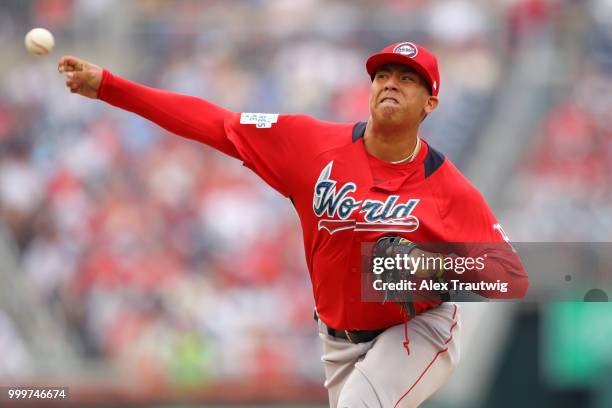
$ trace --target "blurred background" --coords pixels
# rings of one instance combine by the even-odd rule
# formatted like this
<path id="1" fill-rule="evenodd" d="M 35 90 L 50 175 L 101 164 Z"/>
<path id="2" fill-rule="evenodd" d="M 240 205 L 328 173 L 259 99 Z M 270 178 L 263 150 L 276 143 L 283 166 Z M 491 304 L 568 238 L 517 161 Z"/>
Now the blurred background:
<path id="1" fill-rule="evenodd" d="M 325 406 L 326 401 L 310 284 L 303 256 L 299 224 L 290 204 L 237 162 L 205 146 L 176 137 L 134 115 L 68 93 L 55 67 L 61 54 L 75 54 L 136 82 L 206 98 L 234 111 L 304 113 L 335 121 L 367 120 L 369 79 L 364 66 L 367 57 L 390 43 L 409 40 L 423 43 L 438 55 L 441 71 L 440 108 L 425 121 L 422 136 L 450 157 L 485 195 L 511 239 L 518 242 L 608 242 L 612 236 L 612 0 L 231 0 L 1 0 L 0 13 L 0 385 L 69 385 L 72 405 L 103 403 L 109 406 Z M 465 304 L 462 362 L 450 381 L 425 408 L 536 407 L 612 407 L 612 309 L 609 303 L 510 304 Z M 53 31 L 57 45 L 49 57 L 33 57 L 24 50 L 23 37 L 30 28 L 41 26 Z"/>

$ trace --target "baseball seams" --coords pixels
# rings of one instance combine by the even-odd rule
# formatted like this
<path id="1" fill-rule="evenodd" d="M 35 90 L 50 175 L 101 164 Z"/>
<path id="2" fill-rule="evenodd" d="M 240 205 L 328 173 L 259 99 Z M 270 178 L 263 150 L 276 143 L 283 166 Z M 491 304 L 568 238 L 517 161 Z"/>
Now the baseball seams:
<path id="1" fill-rule="evenodd" d="M 35 51 L 36 55 L 45 55 L 49 53 L 49 50 L 44 46 L 33 39 L 28 40 L 34 45 L 36 46 L 36 50 Z"/>

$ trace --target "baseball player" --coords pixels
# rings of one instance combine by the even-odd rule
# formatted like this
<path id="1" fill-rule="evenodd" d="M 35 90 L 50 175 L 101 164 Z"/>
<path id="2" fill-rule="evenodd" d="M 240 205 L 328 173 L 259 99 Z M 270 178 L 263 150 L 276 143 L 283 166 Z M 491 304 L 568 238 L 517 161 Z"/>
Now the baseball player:
<path id="1" fill-rule="evenodd" d="M 385 238 L 414 243 L 453 243 L 490 242 L 497 246 L 457 245 L 452 254 L 429 251 L 418 245 L 410 247 L 409 256 L 447 261 L 459 256 L 484 256 L 486 267 L 456 270 L 444 263 L 434 268 L 416 267 L 418 276 L 472 283 L 508 282 L 508 291 L 502 292 L 484 287 L 474 291 L 487 297 L 520 298 L 527 292 L 528 279 L 520 260 L 506 240 L 501 228 L 482 196 L 460 173 L 450 161 L 419 137 L 420 123 L 438 107 L 440 82 L 436 56 L 423 47 L 410 41 L 390 45 L 367 60 L 366 69 L 371 78 L 370 117 L 365 123 L 329 123 L 309 116 L 231 112 L 202 99 L 151 88 L 131 82 L 93 64 L 73 56 L 61 57 L 58 72 L 66 74 L 66 85 L 74 93 L 101 100 L 144 117 L 175 134 L 204 143 L 241 161 L 272 187 L 289 199 L 297 211 L 301 222 L 305 252 L 316 307 L 315 316 L 323 346 L 323 360 L 330 407 L 417 407 L 445 383 L 459 360 L 460 328 L 459 306 L 444 298 L 410 302 L 410 314 L 400 305 L 390 302 L 366 302 L 361 299 L 362 254 L 365 243 L 375 243 Z"/>

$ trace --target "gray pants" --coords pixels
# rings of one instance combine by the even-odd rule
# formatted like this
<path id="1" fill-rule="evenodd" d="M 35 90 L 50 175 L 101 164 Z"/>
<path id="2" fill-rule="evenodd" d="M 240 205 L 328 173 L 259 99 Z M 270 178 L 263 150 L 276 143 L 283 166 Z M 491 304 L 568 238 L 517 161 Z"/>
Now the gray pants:
<path id="1" fill-rule="evenodd" d="M 408 332 L 410 340 L 410 355 L 403 346 L 404 336 L 404 325 L 392 326 L 371 342 L 355 344 L 328 335 L 323 324 L 319 321 L 319 335 L 324 345 L 323 360 L 326 378 L 325 386 L 329 391 L 330 408 L 372 408 L 417 407 L 439 389 L 451 375 L 459 360 L 460 326 L 458 305 L 451 303 L 444 303 L 438 307 L 427 311 L 417 316 L 408 322 Z"/>

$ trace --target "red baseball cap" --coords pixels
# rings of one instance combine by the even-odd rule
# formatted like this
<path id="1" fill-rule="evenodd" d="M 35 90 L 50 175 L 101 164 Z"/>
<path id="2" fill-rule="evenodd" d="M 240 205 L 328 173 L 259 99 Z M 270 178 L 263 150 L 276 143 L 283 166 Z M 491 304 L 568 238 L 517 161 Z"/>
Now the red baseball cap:
<path id="1" fill-rule="evenodd" d="M 366 63 L 366 68 L 369 75 L 373 78 L 377 70 L 383 65 L 391 63 L 397 63 L 409 66 L 419 73 L 431 87 L 431 93 L 434 97 L 438 95 L 440 84 L 440 78 L 436 56 L 425 48 L 417 44 L 410 42 L 399 42 L 388 46 L 379 52 L 369 57 Z"/>

